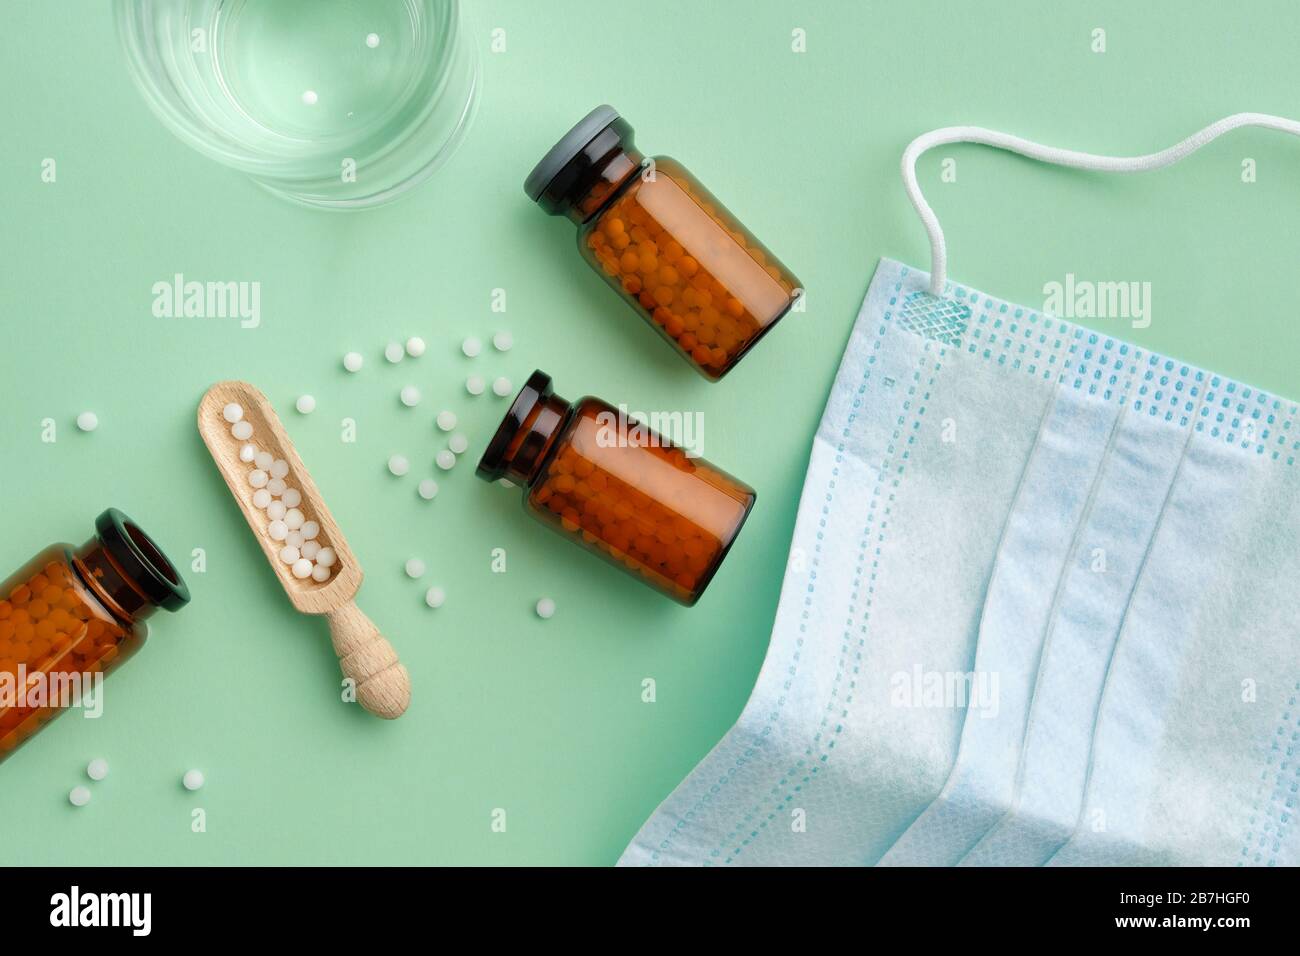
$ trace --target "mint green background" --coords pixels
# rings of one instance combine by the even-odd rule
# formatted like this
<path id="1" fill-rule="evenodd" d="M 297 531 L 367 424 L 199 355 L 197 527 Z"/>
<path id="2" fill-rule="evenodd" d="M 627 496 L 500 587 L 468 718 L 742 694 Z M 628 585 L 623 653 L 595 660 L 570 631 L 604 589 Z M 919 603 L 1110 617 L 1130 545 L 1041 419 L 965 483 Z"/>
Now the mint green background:
<path id="1" fill-rule="evenodd" d="M 95 514 L 112 503 L 136 517 L 178 561 L 204 547 L 209 570 L 188 576 L 195 600 L 180 616 L 158 618 L 148 647 L 109 681 L 103 719 L 66 715 L 0 769 L 0 863 L 612 863 L 643 820 L 738 716 L 763 659 L 812 434 L 871 271 L 882 254 L 928 268 L 928 249 L 898 181 L 898 156 L 911 137 L 934 126 L 973 122 L 1074 148 L 1130 154 L 1165 146 L 1218 116 L 1243 109 L 1298 115 L 1294 6 L 1285 2 L 1105 4 L 853 2 L 469 3 L 468 18 L 485 66 L 482 108 L 464 146 L 434 180 L 395 205 L 358 215 L 297 209 L 180 145 L 147 110 L 122 65 L 107 2 L 9 0 L 0 14 L 0 211 L 0 462 L 2 574 L 49 541 L 85 539 Z M 1293 308 L 1300 145 L 1276 133 L 1238 132 L 1175 169 L 1128 178 L 1073 174 L 970 146 L 927 156 L 921 174 L 949 236 L 953 279 L 1010 299 L 1040 306 L 1043 283 L 1065 277 L 1151 281 L 1154 324 L 1139 332 L 1113 320 L 1099 328 L 1293 396 L 1300 344 Z M 590 393 L 637 408 L 702 410 L 706 455 L 759 488 L 759 507 L 702 604 L 687 611 L 608 570 L 523 517 L 516 494 L 474 480 L 471 466 L 506 403 L 464 393 L 469 372 L 521 382 L 535 365 L 552 372 L 561 395 Z M 540 214 L 519 188 L 530 165 L 585 109 L 612 101 L 636 127 L 641 148 L 679 157 L 802 277 L 809 301 L 719 386 L 698 379 L 619 303 L 575 255 L 572 226 Z M 195 434 L 192 412 L 206 386 L 224 377 L 246 377 L 272 397 L 368 574 L 360 601 L 390 637 L 413 675 L 410 713 L 391 725 L 337 702 L 338 671 L 322 621 L 292 612 Z M 245 332 L 229 321 L 153 319 L 150 286 L 178 271 L 193 279 L 261 281 L 263 327 Z M 431 419 L 443 407 L 455 409 L 472 446 L 431 504 L 414 494 L 441 444 Z M 65 800 L 95 755 L 113 768 L 80 811 Z M 458 342 L 511 329 L 515 350 L 463 359 Z M 418 333 L 430 344 L 423 359 L 385 366 L 382 345 Z M 396 481 L 383 468 L 394 450 L 413 459 L 412 475 Z M 209 774 L 205 790 L 187 795 L 178 779 L 192 765 Z M 362 374 L 345 376 L 338 359 L 353 348 L 367 356 Z M 416 410 L 399 407 L 396 391 L 409 382 L 426 395 Z M 100 430 L 83 436 L 72 421 L 85 408 L 100 414 Z M 446 587 L 447 605 L 432 612 L 421 599 L 429 583 Z M 543 623 L 530 610 L 542 594 L 557 599 L 557 616 Z M 939 155 L 958 159 L 958 183 L 938 183 Z M 318 412 L 303 419 L 291 407 L 302 391 L 318 396 Z M 430 566 L 420 583 L 400 571 L 410 555 Z M 491 548 L 508 550 L 508 574 L 490 573 Z M 342 417 L 359 421 L 358 443 L 339 442 Z M 508 314 L 489 312 L 492 288 L 508 290 Z M 488 53 L 491 28 L 506 29 L 508 52 Z M 1092 28 L 1107 29 L 1108 53 L 1089 52 Z M 1258 161 L 1258 183 L 1239 181 L 1243 156 Z M 192 807 L 206 808 L 208 832 L 190 833 Z M 57 184 L 40 182 L 42 158 L 58 160 Z M 807 53 L 790 52 L 791 28 L 807 30 Z M 41 444 L 39 422 L 57 420 L 58 442 Z M 657 680 L 657 703 L 640 702 L 644 677 Z M 489 829 L 495 807 L 507 809 L 507 833 Z"/>

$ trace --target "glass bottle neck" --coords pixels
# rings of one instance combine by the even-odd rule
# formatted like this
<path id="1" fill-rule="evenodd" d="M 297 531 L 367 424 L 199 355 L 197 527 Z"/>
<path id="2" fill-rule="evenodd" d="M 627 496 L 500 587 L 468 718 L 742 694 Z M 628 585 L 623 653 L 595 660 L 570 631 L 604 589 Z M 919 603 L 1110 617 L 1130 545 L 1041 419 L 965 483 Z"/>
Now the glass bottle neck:
<path id="1" fill-rule="evenodd" d="M 552 394 L 540 398 L 528 412 L 506 449 L 503 458 L 504 478 L 514 484 L 524 487 L 530 487 L 540 474 L 544 463 L 556 443 L 572 412 L 572 404 Z"/>
<path id="2" fill-rule="evenodd" d="M 561 171 L 544 190 L 537 202 L 551 215 L 563 215 L 580 225 L 595 216 L 641 168 L 644 157 L 634 146 L 632 128 L 620 118 L 595 136 Z"/>
<path id="3" fill-rule="evenodd" d="M 97 538 L 93 538 L 69 554 L 69 560 L 74 572 L 84 585 L 115 618 L 128 624 L 140 621 L 152 614 L 158 607 L 131 576 L 112 556 Z"/>

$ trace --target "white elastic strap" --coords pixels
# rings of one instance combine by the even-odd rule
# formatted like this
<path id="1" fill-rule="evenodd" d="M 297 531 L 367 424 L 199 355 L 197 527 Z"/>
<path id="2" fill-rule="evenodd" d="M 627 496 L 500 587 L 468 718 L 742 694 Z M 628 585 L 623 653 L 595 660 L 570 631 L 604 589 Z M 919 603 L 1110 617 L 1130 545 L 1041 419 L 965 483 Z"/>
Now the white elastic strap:
<path id="1" fill-rule="evenodd" d="M 931 295 L 942 296 L 946 281 L 946 248 L 943 232 L 935 213 L 925 199 L 916 178 L 916 162 L 922 154 L 937 146 L 958 143 L 973 143 L 995 147 L 1051 164 L 1103 172 L 1130 173 L 1157 169 L 1174 164 L 1225 133 L 1243 127 L 1262 127 L 1300 136 L 1300 122 L 1267 114 L 1253 113 L 1237 113 L 1216 121 L 1171 147 L 1155 153 L 1129 157 L 1105 156 L 1046 146 L 1015 136 L 980 127 L 966 126 L 947 127 L 930 131 L 914 139 L 903 153 L 901 167 L 906 193 L 926 228 L 931 248 Z"/>

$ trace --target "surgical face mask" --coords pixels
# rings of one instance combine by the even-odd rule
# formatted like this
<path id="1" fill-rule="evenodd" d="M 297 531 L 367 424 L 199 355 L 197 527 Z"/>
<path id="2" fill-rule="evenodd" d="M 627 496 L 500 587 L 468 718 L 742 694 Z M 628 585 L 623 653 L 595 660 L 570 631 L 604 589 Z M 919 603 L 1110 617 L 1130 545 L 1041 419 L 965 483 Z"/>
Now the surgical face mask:
<path id="1" fill-rule="evenodd" d="M 886 259 L 879 263 L 816 435 L 769 651 L 752 696 L 734 728 L 646 822 L 620 862 L 655 864 L 1280 864 L 1300 861 L 1293 818 L 1300 725 L 1300 655 L 1295 646 L 1294 583 L 1300 575 L 1300 412 L 1294 403 L 1110 337 L 948 282 L 942 233 L 911 174 L 917 155 L 937 143 L 975 140 L 1066 165 L 1130 172 L 1169 164 L 1229 129 L 1251 124 L 1300 133 L 1291 121 L 1246 114 L 1220 122 L 1165 152 L 1122 160 L 1056 150 L 977 128 L 942 130 L 917 139 L 904 157 L 905 181 L 932 239 L 930 275 Z"/>

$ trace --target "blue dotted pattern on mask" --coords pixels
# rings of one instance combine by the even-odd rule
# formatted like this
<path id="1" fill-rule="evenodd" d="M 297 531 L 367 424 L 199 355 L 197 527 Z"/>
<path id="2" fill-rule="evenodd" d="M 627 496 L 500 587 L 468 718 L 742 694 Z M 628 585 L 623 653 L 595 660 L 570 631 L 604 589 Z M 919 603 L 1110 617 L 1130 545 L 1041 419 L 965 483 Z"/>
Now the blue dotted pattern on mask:
<path id="1" fill-rule="evenodd" d="M 896 324 L 907 331 L 932 338 L 997 365 L 1052 380 L 1120 404 L 1130 403 L 1133 410 L 1205 434 L 1228 445 L 1293 466 L 1300 451 L 1300 407 L 1247 385 L 1173 360 L 1110 337 L 949 283 L 942 298 L 921 290 L 907 294 Z"/>
<path id="2" fill-rule="evenodd" d="M 1260 777 L 1260 788 L 1248 819 L 1248 827 L 1238 866 L 1276 866 L 1278 854 L 1294 816 L 1300 787 L 1300 707 L 1300 682 L 1293 688 L 1268 747 L 1267 758 Z"/>

